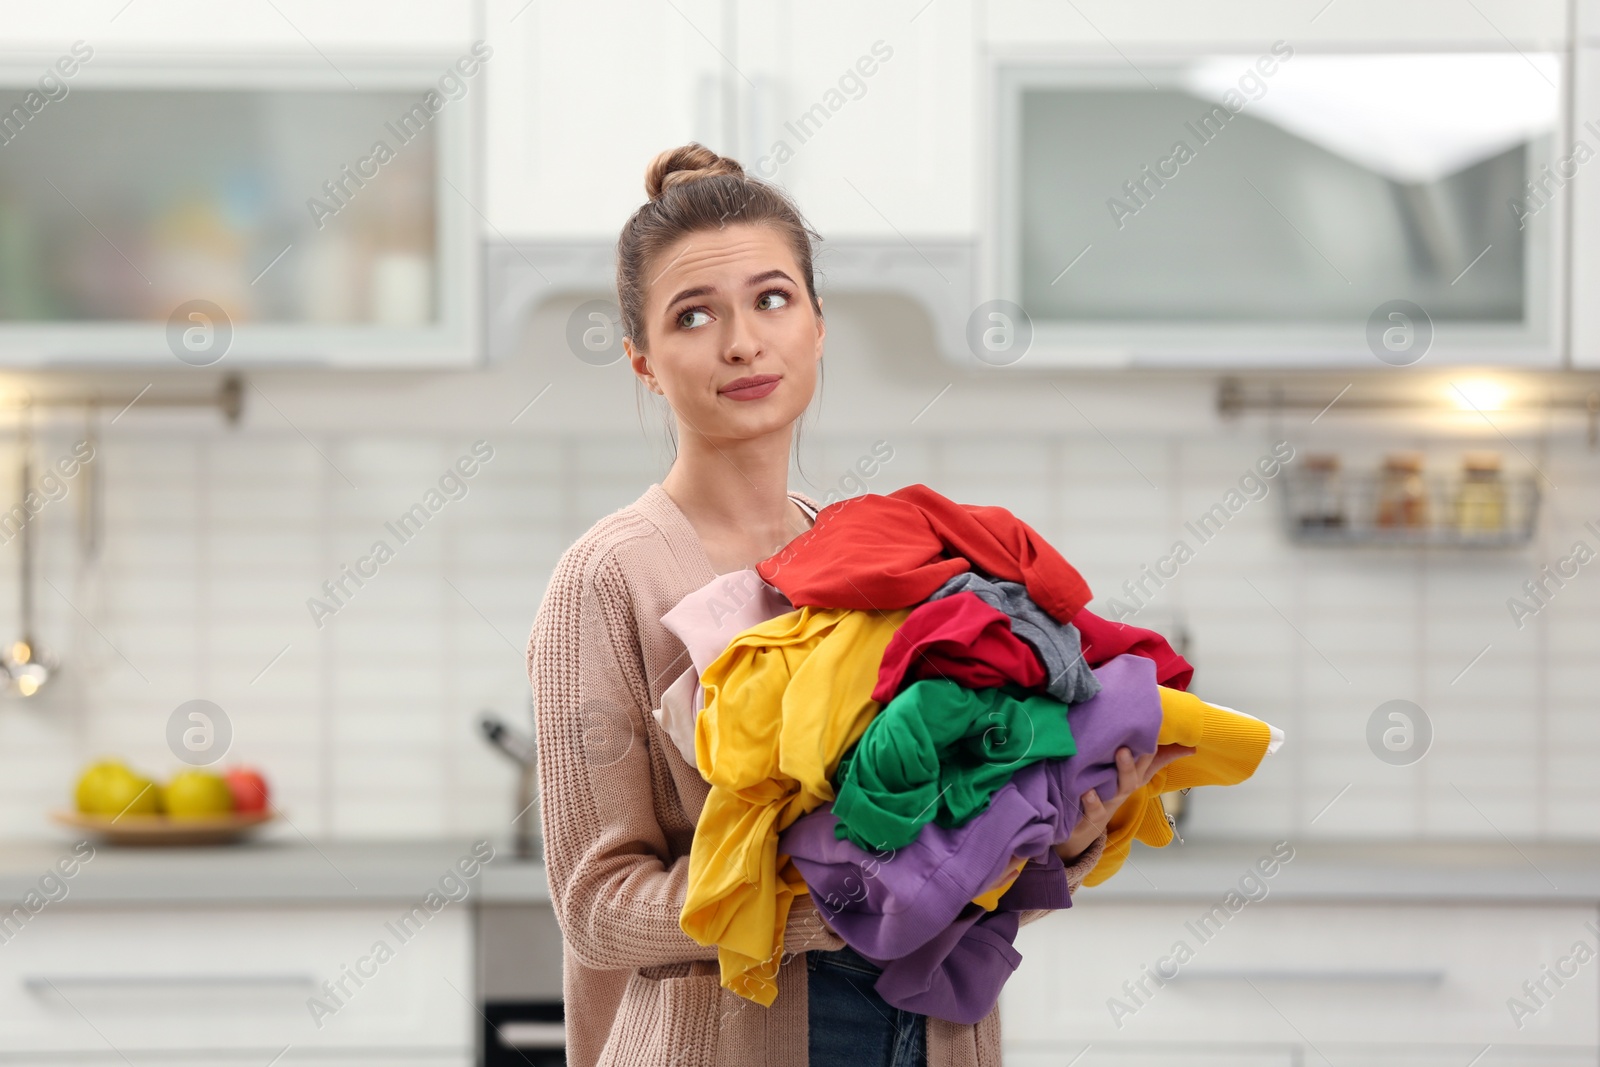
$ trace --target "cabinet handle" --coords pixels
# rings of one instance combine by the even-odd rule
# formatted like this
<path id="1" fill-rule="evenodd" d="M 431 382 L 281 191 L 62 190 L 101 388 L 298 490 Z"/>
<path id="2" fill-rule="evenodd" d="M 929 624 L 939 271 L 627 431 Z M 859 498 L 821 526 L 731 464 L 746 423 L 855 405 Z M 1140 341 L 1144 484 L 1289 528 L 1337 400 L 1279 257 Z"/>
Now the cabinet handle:
<path id="1" fill-rule="evenodd" d="M 317 980 L 309 974 L 128 974 L 91 975 L 87 974 L 24 975 L 20 983 L 31 993 L 39 995 L 59 987 L 100 987 L 104 988 L 155 987 L 173 988 L 231 986 L 235 987 L 288 986 L 314 988 Z"/>
<path id="2" fill-rule="evenodd" d="M 1230 981 L 1324 983 L 1367 985 L 1387 985 L 1398 984 L 1436 986 L 1444 982 L 1447 973 L 1443 970 L 1358 970 L 1222 969 L 1205 969 L 1183 968 L 1174 978 L 1165 980 Z"/>

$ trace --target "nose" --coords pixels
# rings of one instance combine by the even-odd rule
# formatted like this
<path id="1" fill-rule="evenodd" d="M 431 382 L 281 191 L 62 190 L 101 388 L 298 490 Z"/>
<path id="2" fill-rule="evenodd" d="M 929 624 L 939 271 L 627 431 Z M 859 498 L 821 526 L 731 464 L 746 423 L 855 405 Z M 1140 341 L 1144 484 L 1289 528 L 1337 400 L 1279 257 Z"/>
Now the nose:
<path id="1" fill-rule="evenodd" d="M 761 347 L 759 338 L 756 331 L 753 313 L 747 310 L 736 310 L 727 320 L 725 358 L 732 362 L 749 363 L 760 353 Z"/>

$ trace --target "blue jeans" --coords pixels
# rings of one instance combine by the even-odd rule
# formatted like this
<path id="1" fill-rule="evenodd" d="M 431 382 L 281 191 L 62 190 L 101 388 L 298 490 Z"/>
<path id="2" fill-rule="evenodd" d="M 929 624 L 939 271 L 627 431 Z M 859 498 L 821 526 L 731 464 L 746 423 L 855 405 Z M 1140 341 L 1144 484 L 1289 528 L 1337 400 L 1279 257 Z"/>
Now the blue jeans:
<path id="1" fill-rule="evenodd" d="M 888 1006 L 873 986 L 881 970 L 847 946 L 837 951 L 807 951 L 809 1064 L 815 1067 L 926 1067 L 926 1016 Z"/>

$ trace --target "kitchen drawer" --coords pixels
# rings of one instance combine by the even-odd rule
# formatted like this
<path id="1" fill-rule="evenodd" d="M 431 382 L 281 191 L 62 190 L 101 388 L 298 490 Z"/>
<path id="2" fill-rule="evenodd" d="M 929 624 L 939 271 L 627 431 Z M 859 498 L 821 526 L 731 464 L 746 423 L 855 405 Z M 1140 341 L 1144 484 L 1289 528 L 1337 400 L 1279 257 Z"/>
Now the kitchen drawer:
<path id="1" fill-rule="evenodd" d="M 1002 1002 L 1005 1040 L 1016 1051 L 1093 1044 L 1098 1053 L 1125 1043 L 1182 1042 L 1196 1049 L 1210 1043 L 1257 1043 L 1318 1050 L 1332 1060 L 1360 1061 L 1336 1053 L 1352 1044 L 1469 1048 L 1467 1060 L 1484 1047 L 1546 1048 L 1553 1057 L 1585 1054 L 1592 1063 L 1600 1043 L 1600 958 L 1567 965 L 1572 974 L 1519 1029 L 1508 1007 L 1508 998 L 1525 996 L 1521 985 L 1572 953 L 1577 942 L 1596 948 L 1594 907 L 1423 903 L 1329 904 L 1262 902 L 1245 906 L 1222 922 L 1198 929 L 1208 903 L 1100 904 L 1088 902 L 1023 928 L 1016 942 L 1025 959 L 1006 987 Z M 1144 973 L 1147 966 L 1177 975 L 1159 986 Z M 1187 946 L 1191 958 L 1178 964 L 1179 942 Z"/>
<path id="2" fill-rule="evenodd" d="M 474 1030 L 470 908 L 451 902 L 432 912 L 420 906 L 409 921 L 400 921 L 408 905 L 47 908 L 0 946 L 0 1063 L 30 1062 L 27 1054 L 77 1053 L 145 1059 L 154 1054 L 182 1052 L 185 1064 L 212 1054 L 229 1063 L 233 1053 L 265 1054 L 254 1061 L 263 1065 L 288 1045 L 284 1066 L 369 1052 L 394 1051 L 405 1063 L 462 1065 L 470 1061 Z M 323 982 L 343 983 L 330 995 Z"/>
<path id="3" fill-rule="evenodd" d="M 1124 1049 L 1095 1045 L 1064 1045 L 1057 1048 L 1020 1050 L 1007 1043 L 1003 1058 L 1005 1067 L 1136 1067 L 1300 1067 L 1288 1049 L 1266 1050 L 1232 1047 L 1198 1051 L 1191 1047 L 1148 1047 L 1140 1049 Z"/>
<path id="4" fill-rule="evenodd" d="M 1197 1049 L 1195 1042 L 1141 1043 L 1133 1047 L 1083 1043 L 1021 1049 L 1007 1041 L 1004 1052 L 1004 1067 L 1470 1067 L 1592 1067 L 1597 1061 L 1595 1050 L 1525 1046 L 1510 1048 L 1472 1046 L 1338 1045 L 1246 1047 L 1231 1044 Z"/>
<path id="5" fill-rule="evenodd" d="M 394 1049 L 355 1050 L 339 1054 L 308 1052 L 295 1046 L 285 1052 L 282 1044 L 272 1049 L 247 1049 L 196 1054 L 184 1051 L 181 1060 L 174 1061 L 172 1052 L 133 1049 L 119 1054 L 102 1045 L 102 1052 L 16 1052 L 0 1049 L 0 1064 L 4 1067 L 474 1067 L 471 1056 L 465 1052 L 439 1056 L 431 1052 Z"/>

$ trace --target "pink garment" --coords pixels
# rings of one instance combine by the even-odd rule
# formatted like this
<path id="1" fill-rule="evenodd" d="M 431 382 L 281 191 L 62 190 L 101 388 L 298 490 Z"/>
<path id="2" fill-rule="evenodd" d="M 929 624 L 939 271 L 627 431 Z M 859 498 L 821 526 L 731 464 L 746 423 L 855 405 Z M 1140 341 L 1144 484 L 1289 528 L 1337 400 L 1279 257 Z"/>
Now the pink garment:
<path id="1" fill-rule="evenodd" d="M 697 767 L 695 752 L 695 726 L 698 714 L 703 707 L 703 689 L 700 685 L 697 669 L 691 665 L 663 692 L 660 707 L 652 709 L 652 714 L 687 762 Z"/>
<path id="2" fill-rule="evenodd" d="M 753 568 L 718 575 L 713 581 L 684 597 L 677 605 L 662 616 L 662 623 L 684 643 L 697 672 L 703 672 L 727 647 L 735 636 L 747 629 L 796 609 L 783 594 L 763 581 Z"/>
<path id="3" fill-rule="evenodd" d="M 677 605 L 662 616 L 662 624 L 684 644 L 692 664 L 663 692 L 661 706 L 651 711 L 684 758 L 691 766 L 697 766 L 694 737 L 696 719 L 703 706 L 703 692 L 698 675 L 728 647 L 734 637 L 743 631 L 796 609 L 780 591 L 761 580 L 754 568 L 718 575 L 713 581 L 684 597 Z"/>

